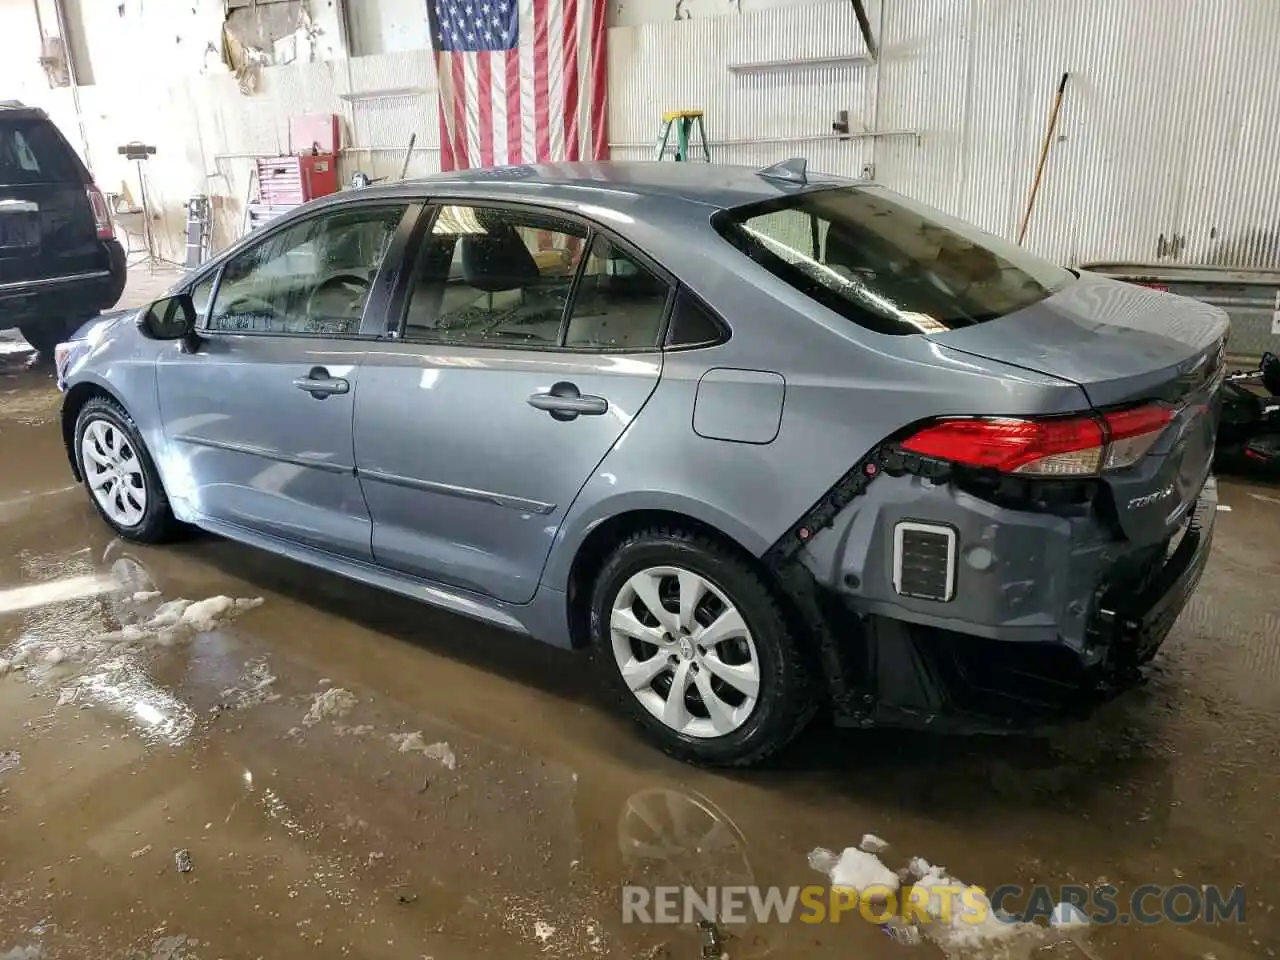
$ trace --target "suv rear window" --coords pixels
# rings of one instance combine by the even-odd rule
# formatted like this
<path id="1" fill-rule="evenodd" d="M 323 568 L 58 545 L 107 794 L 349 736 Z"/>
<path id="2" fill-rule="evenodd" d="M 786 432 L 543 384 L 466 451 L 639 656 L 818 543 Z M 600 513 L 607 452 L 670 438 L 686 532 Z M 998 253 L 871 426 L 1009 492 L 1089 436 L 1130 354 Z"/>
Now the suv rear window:
<path id="1" fill-rule="evenodd" d="M 0 119 L 0 184 L 11 185 L 63 182 L 78 182 L 82 179 L 77 158 L 51 121 L 36 119 L 6 120 Z"/>
<path id="2" fill-rule="evenodd" d="M 938 333 L 995 319 L 1041 301 L 1068 284 L 1075 276 L 1069 271 L 939 211 L 877 187 L 853 186 L 819 190 L 724 211 L 715 217 L 715 227 L 730 243 L 781 279 L 847 319 L 878 332 L 897 335 Z"/>

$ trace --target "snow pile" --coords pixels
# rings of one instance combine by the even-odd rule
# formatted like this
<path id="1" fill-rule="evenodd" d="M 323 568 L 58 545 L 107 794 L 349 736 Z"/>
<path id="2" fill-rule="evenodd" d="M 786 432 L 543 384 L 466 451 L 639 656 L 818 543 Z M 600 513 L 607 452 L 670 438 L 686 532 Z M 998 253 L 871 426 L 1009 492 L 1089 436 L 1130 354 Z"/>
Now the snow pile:
<path id="1" fill-rule="evenodd" d="M 219 595 L 199 601 L 177 599 L 161 604 L 143 626 L 156 632 L 168 628 L 183 627 L 198 633 L 211 631 L 221 623 L 262 604 L 262 597 L 233 599 L 224 595 Z"/>
<path id="2" fill-rule="evenodd" d="M 123 624 L 118 630 L 104 632 L 78 640 L 62 637 L 55 641 L 31 634 L 22 637 L 7 650 L 1 662 L 0 676 L 10 670 L 25 669 L 42 678 L 71 663 L 92 665 L 103 659 L 117 657 L 134 651 L 142 646 L 170 646 L 196 633 L 206 632 L 263 603 L 263 598 L 236 598 L 217 596 L 199 601 L 178 599 L 162 603 L 148 615 L 140 616 L 137 622 Z M 132 595 L 152 597 L 152 591 Z"/>
<path id="3" fill-rule="evenodd" d="M 902 871 L 894 872 L 876 855 L 890 846 L 874 834 L 866 834 L 858 847 L 845 848 L 839 855 L 820 847 L 811 852 L 807 861 L 812 868 L 827 875 L 833 888 L 854 888 L 864 895 L 869 887 L 895 891 L 905 884 L 899 899 L 901 909 L 883 925 L 890 936 L 902 943 L 918 943 L 921 935 L 933 941 L 948 958 L 970 957 L 999 943 L 1002 956 L 1025 955 L 1070 935 L 1066 931 L 1087 928 L 1089 920 L 1079 908 L 1069 903 L 1057 904 L 1050 918 L 1050 928 L 1018 920 L 994 908 L 982 887 L 969 885 L 921 857 L 912 857 Z M 928 921 L 918 925 L 902 919 L 924 913 Z"/>
<path id="4" fill-rule="evenodd" d="M 354 726 L 350 726 L 341 724 L 336 724 L 334 729 L 338 736 L 346 736 L 361 737 L 369 735 L 374 732 L 374 726 L 367 724 L 359 724 Z"/>
<path id="5" fill-rule="evenodd" d="M 426 744 L 420 730 L 412 733 L 398 733 L 389 735 L 389 739 L 398 745 L 398 749 L 400 753 L 418 752 L 429 758 L 437 761 L 450 770 L 454 770 L 456 766 L 456 757 L 451 747 L 445 742 Z"/>
<path id="6" fill-rule="evenodd" d="M 908 873 L 915 879 L 911 887 L 927 896 L 916 895 L 915 902 L 922 903 L 931 920 L 924 932 L 947 951 L 972 949 L 990 941 L 1019 936 L 1041 936 L 1041 929 L 1033 924 L 1017 922 L 996 912 L 982 888 L 966 884 L 947 873 L 944 867 L 933 865 L 921 857 L 914 857 L 908 863 Z"/>
<path id="7" fill-rule="evenodd" d="M 889 844 L 884 840 L 873 834 L 868 833 L 864 835 L 859 845 L 860 849 L 875 854 L 879 854 L 888 848 Z"/>
<path id="8" fill-rule="evenodd" d="M 887 867 L 876 855 L 854 847 L 848 847 L 838 856 L 831 851 L 820 847 L 809 854 L 809 863 L 811 867 L 828 875 L 832 887 L 850 888 L 861 892 L 873 887 L 892 892 L 899 890 L 900 877 Z"/>
<path id="9" fill-rule="evenodd" d="M 280 696 L 271 689 L 277 678 L 271 671 L 266 658 L 260 657 L 247 661 L 238 682 L 235 686 L 222 690 L 220 694 L 224 704 L 234 709 L 242 709 L 259 704 L 278 700 Z"/>
<path id="10" fill-rule="evenodd" d="M 1051 926 L 1065 929 L 1087 927 L 1090 921 L 1077 906 L 1068 902 L 1063 902 L 1056 905 L 1050 917 L 1049 922 Z"/>
<path id="11" fill-rule="evenodd" d="M 345 689 L 331 687 L 315 695 L 311 706 L 301 722 L 307 727 L 313 726 L 327 718 L 339 718 L 344 716 L 355 706 L 358 701 L 354 695 Z"/>

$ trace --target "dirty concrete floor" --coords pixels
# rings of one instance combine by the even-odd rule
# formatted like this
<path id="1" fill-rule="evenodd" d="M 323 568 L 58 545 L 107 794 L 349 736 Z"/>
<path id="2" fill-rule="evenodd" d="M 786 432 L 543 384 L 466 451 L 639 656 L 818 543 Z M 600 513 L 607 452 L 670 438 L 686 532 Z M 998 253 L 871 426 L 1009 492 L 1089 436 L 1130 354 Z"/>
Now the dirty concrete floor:
<path id="1" fill-rule="evenodd" d="M 24 650 L 31 663 L 0 678 L 0 958 L 457 958 L 701 957 L 702 936 L 692 927 L 623 924 L 620 889 L 623 883 L 803 885 L 825 880 L 807 865 L 810 850 L 851 846 L 869 831 L 891 843 L 882 858 L 895 869 L 918 855 L 987 890 L 1006 883 L 1115 883 L 1124 894 L 1145 883 L 1247 888 L 1245 923 L 1095 927 L 1039 951 L 988 943 L 967 954 L 931 941 L 906 947 L 852 914 L 837 924 L 754 924 L 730 931 L 729 957 L 1030 957 L 1108 960 L 1267 957 L 1280 948 L 1280 839 L 1275 814 L 1280 786 L 1280 490 L 1224 481 L 1213 564 L 1144 688 L 1047 740 L 965 740 L 814 728 L 772 769 L 728 775 L 680 766 L 650 749 L 604 703 L 583 657 L 544 647 L 210 537 L 156 550 L 115 541 L 69 476 L 56 424 L 57 396 L 48 378 L 14 353 L 0 359 L 0 658 Z M 203 605 L 182 619 L 180 603 L 220 596 L 263 601 L 240 610 Z"/>

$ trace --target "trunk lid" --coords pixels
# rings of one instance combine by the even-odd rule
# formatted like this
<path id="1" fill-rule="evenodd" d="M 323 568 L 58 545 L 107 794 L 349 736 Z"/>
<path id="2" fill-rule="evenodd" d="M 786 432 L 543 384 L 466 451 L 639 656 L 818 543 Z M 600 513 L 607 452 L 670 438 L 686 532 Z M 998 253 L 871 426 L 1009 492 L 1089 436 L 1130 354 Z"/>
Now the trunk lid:
<path id="1" fill-rule="evenodd" d="M 1039 303 L 996 320 L 928 336 L 933 341 L 955 350 L 1077 383 L 1095 408 L 1108 408 L 1157 400 L 1172 405 L 1176 414 L 1147 455 L 1134 466 L 1104 475 L 1121 530 L 1127 538 L 1142 545 L 1158 542 L 1176 531 L 1186 518 L 1211 469 L 1228 322 L 1223 311 L 1200 302 L 1084 273 L 1077 281 Z"/>
<path id="2" fill-rule="evenodd" d="M 104 269 L 106 255 L 98 240 L 93 211 L 87 193 L 87 178 L 77 157 L 49 120 L 30 116 L 19 118 L 0 116 L 0 284 L 18 283 Z"/>

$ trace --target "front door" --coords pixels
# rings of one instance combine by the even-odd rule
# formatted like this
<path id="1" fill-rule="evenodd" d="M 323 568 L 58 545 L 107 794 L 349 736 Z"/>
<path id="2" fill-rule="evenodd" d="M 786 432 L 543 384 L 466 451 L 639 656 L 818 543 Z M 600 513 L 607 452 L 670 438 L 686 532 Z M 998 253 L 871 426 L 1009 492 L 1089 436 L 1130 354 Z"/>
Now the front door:
<path id="1" fill-rule="evenodd" d="M 578 223 L 527 209 L 446 204 L 435 219 L 411 277 L 401 343 L 371 351 L 363 364 L 355 424 L 356 462 L 373 523 L 373 553 L 379 564 L 515 604 L 531 600 L 558 528 L 579 491 L 648 400 L 661 374 L 660 338 L 671 287 L 635 257 Z"/>
<path id="2" fill-rule="evenodd" d="M 203 517 L 352 558 L 370 559 L 370 521 L 354 471 L 352 417 L 361 382 L 361 360 L 373 335 L 361 332 L 370 290 L 381 286 L 380 269 L 399 224 L 406 216 L 406 203 L 345 206 L 275 230 L 225 264 L 204 314 L 201 345 L 189 353 L 176 343 L 158 364 L 159 401 L 167 439 L 165 475 L 171 494 Z"/>

